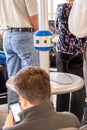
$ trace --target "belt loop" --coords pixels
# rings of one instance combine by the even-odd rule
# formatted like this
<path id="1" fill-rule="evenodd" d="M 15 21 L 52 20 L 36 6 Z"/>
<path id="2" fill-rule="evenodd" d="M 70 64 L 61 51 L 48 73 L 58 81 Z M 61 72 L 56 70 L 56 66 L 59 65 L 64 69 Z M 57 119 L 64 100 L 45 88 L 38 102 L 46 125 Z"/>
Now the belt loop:
<path id="1" fill-rule="evenodd" d="M 23 29 L 19 28 L 19 32 L 22 32 L 22 30 Z"/>
<path id="2" fill-rule="evenodd" d="M 12 28 L 11 27 L 10 32 L 12 32 Z"/>

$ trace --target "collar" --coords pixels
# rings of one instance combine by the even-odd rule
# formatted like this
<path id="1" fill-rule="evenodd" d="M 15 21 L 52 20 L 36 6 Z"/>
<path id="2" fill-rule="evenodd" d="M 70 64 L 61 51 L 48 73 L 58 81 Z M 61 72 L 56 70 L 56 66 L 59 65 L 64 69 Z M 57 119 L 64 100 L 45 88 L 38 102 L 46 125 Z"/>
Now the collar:
<path id="1" fill-rule="evenodd" d="M 45 116 L 50 114 L 51 113 L 55 112 L 54 108 L 53 107 L 53 103 L 51 102 L 45 102 L 47 103 L 43 103 L 39 105 L 26 109 L 22 111 L 19 115 L 21 119 L 21 120 L 26 119 L 28 118 L 29 120 L 34 119 L 38 119 Z"/>

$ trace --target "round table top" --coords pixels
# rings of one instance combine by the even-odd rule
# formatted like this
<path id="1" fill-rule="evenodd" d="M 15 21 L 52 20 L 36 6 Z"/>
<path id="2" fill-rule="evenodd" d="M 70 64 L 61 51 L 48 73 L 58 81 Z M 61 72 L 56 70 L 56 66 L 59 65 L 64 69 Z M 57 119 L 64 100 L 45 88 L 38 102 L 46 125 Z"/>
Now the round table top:
<path id="1" fill-rule="evenodd" d="M 84 86 L 84 82 L 82 78 L 79 76 L 72 74 L 68 73 L 56 72 L 50 72 L 50 76 L 51 86 L 51 90 L 52 94 L 63 94 L 73 92 L 79 90 Z"/>

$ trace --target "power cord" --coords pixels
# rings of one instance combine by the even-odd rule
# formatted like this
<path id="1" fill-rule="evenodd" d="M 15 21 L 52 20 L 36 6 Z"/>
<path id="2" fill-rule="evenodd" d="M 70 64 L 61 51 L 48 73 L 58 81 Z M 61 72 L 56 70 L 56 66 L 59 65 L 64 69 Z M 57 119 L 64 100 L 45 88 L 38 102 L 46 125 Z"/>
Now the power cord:
<path id="1" fill-rule="evenodd" d="M 63 74 L 66 75 L 69 79 L 70 77 L 71 82 L 69 83 L 64 83 L 57 81 L 53 79 L 50 79 L 50 81 L 52 81 L 58 84 L 67 85 L 69 85 L 73 83 L 73 78 L 69 75 L 66 73 Z"/>

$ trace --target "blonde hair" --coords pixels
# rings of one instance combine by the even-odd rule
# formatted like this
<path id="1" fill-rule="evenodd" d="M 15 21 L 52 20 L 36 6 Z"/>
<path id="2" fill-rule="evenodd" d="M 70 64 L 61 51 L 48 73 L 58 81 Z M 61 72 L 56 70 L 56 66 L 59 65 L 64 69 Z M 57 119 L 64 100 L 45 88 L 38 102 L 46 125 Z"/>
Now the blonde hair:
<path id="1" fill-rule="evenodd" d="M 50 100 L 51 89 L 50 82 L 50 78 L 48 74 L 45 70 L 41 69 L 42 68 L 31 66 L 33 67 L 26 67 L 19 72 L 16 76 L 14 80 L 15 87 L 19 94 L 20 95 L 27 99 L 27 100 L 33 104 L 38 100 L 41 104 L 41 102 L 46 102 L 44 101 Z"/>

